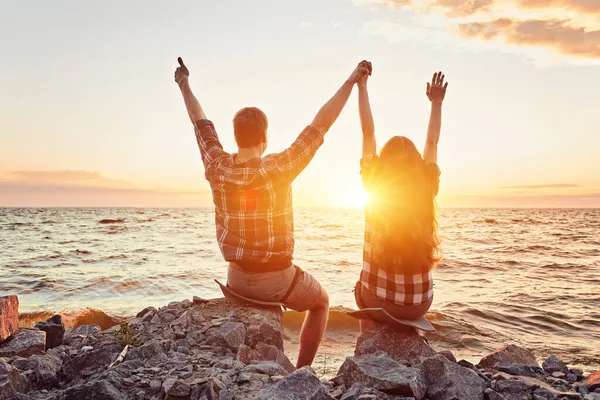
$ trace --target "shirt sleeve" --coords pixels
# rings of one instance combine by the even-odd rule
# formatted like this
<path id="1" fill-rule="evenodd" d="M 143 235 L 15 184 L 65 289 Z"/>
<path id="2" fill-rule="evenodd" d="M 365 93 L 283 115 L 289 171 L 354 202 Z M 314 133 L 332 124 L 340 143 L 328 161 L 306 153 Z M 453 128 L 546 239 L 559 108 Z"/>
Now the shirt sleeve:
<path id="1" fill-rule="evenodd" d="M 223 149 L 213 124 L 210 120 L 204 119 L 196 121 L 195 125 L 195 134 L 198 145 L 206 172 L 206 178 L 209 178 L 211 167 L 215 165 L 218 160 L 227 154 Z"/>
<path id="2" fill-rule="evenodd" d="M 371 192 L 373 188 L 372 181 L 372 177 L 374 168 L 378 161 L 379 157 L 376 155 L 372 155 L 364 157 L 360 160 L 360 171 L 364 187 L 367 192 Z"/>
<path id="3" fill-rule="evenodd" d="M 432 162 L 425 162 L 426 174 L 429 179 L 432 191 L 434 196 L 437 196 L 439 189 L 439 185 L 441 172 L 437 164 Z"/>
<path id="4" fill-rule="evenodd" d="M 272 169 L 285 175 L 288 179 L 293 180 L 306 168 L 324 141 L 323 134 L 317 129 L 311 126 L 307 126 L 300 134 L 291 146 L 282 152 L 267 156 L 269 162 L 273 165 Z"/>

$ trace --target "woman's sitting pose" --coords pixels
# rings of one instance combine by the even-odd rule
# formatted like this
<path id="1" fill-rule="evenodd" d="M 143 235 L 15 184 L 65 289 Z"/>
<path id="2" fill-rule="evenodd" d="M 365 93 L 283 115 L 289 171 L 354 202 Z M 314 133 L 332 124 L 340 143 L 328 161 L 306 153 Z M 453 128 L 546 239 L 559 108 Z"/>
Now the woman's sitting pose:
<path id="1" fill-rule="evenodd" d="M 370 107 L 367 86 L 368 74 L 359 79 L 359 108 L 363 139 L 361 171 L 364 186 L 371 197 L 365 211 L 365 228 L 363 258 L 363 268 L 355 289 L 355 298 L 359 308 L 382 308 L 395 318 L 409 320 L 419 319 L 429 310 L 433 299 L 433 287 L 432 270 L 440 259 L 435 210 L 435 198 L 438 192 L 440 171 L 437 165 L 437 149 L 441 126 L 441 109 L 448 84 L 444 82 L 444 75 L 440 72 L 434 74 L 432 82 L 427 84 L 426 94 L 431 103 L 431 113 L 423 157 L 410 139 L 402 136 L 395 136 L 388 141 L 377 155 L 373 118 Z M 361 331 L 367 330 L 372 321 L 361 320 Z"/>

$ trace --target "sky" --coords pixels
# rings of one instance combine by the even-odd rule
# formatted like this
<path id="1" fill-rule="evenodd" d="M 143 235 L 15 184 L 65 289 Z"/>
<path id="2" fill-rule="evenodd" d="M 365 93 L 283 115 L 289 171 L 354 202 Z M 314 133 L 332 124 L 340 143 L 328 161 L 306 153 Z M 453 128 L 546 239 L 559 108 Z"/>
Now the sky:
<path id="1" fill-rule="evenodd" d="M 173 76 L 180 55 L 191 70 L 190 83 L 228 151 L 235 152 L 231 118 L 243 106 L 258 106 L 269 116 L 269 153 L 287 148 L 363 58 L 372 62 L 374 70 L 369 87 L 379 147 L 395 134 L 410 137 L 420 149 L 424 145 L 430 106 L 425 94 L 426 83 L 436 70 L 443 70 L 450 83 L 443 109 L 443 121 L 438 160 L 442 171 L 439 207 L 600 207 L 600 78 L 600 0 L 307 0 L 300 2 L 269 0 L 175 1 L 0 1 L 0 206 L 209 206 L 212 200 L 191 126 Z M 361 137 L 356 89 L 339 119 L 330 131 L 314 160 L 293 185 L 296 206 L 360 206 L 363 196 L 359 172 Z"/>

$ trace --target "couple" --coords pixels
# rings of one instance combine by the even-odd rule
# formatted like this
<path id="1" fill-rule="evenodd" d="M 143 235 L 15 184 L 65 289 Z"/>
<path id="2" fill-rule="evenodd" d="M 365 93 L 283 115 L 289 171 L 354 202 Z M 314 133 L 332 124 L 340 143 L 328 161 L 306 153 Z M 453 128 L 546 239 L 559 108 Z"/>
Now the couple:
<path id="1" fill-rule="evenodd" d="M 268 121 L 266 116 L 259 108 L 249 107 L 238 110 L 233 119 L 234 134 L 239 152 L 231 154 L 224 151 L 214 127 L 189 87 L 189 71 L 180 57 L 174 78 L 181 90 L 190 119 L 195 128 L 195 134 L 205 168 L 205 176 L 211 187 L 215 209 L 216 236 L 224 259 L 229 262 L 227 284 L 235 292 L 245 297 L 265 301 L 282 303 L 288 308 L 307 313 L 300 335 L 300 347 L 296 368 L 312 364 L 327 324 L 329 305 L 329 296 L 316 279 L 293 264 L 294 230 L 291 184 L 309 163 L 324 140 L 324 136 L 342 111 L 354 87 L 358 85 L 360 118 L 363 134 L 361 172 L 364 185 L 371 197 L 366 209 L 366 217 L 363 268 L 354 292 L 358 308 L 383 308 L 395 317 L 402 319 L 418 319 L 430 308 L 433 298 L 433 284 L 431 270 L 439 259 L 434 200 L 438 190 L 440 172 L 437 166 L 437 147 L 441 126 L 441 108 L 447 86 L 441 73 L 436 73 L 426 93 L 431 103 L 431 114 L 423 157 L 407 137 L 396 136 L 389 140 L 377 155 L 373 119 L 368 98 L 367 83 L 372 71 L 371 63 L 363 60 L 289 148 L 280 153 L 263 156 L 267 146 Z M 361 330 L 365 331 L 372 322 L 361 320 Z"/>

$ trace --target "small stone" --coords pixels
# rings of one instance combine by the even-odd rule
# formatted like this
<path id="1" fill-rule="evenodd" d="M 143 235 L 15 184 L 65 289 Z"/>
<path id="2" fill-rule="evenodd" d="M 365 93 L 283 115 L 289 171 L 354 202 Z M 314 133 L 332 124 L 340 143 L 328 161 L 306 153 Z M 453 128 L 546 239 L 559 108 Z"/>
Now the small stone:
<path id="1" fill-rule="evenodd" d="M 208 300 L 202 298 L 197 296 L 193 296 L 193 300 L 192 301 L 194 305 L 198 305 L 209 302 L 208 301 Z"/>
<path id="2" fill-rule="evenodd" d="M 556 372 L 561 372 L 565 375 L 570 371 L 563 361 L 559 359 L 556 355 L 552 355 L 546 359 L 542 364 L 542 368 L 548 373 L 553 374 Z"/>
<path id="3" fill-rule="evenodd" d="M 487 388 L 484 393 L 485 395 L 485 399 L 488 400 L 505 400 L 505 397 L 491 389 L 492 388 Z"/>
<path id="4" fill-rule="evenodd" d="M 539 388 L 534 390 L 533 395 L 533 399 L 536 400 L 556 400 L 557 397 L 555 393 L 545 388 Z"/>
<path id="5" fill-rule="evenodd" d="M 173 301 L 168 303 L 167 308 L 174 309 L 179 308 L 180 306 L 180 302 L 176 301 Z"/>
<path id="6" fill-rule="evenodd" d="M 175 314 L 171 313 L 164 313 L 161 317 L 162 321 L 168 323 L 175 320 L 177 318 Z"/>
<path id="7" fill-rule="evenodd" d="M 46 332 L 46 350 L 57 347 L 61 345 L 64 337 L 65 331 L 64 324 L 62 323 L 62 319 L 60 315 L 55 315 L 45 321 L 41 321 L 36 324 L 35 327 L 40 330 Z"/>
<path id="8" fill-rule="evenodd" d="M 83 346 L 81 349 L 81 350 L 84 354 L 85 352 L 93 350 L 93 346 Z"/>
<path id="9" fill-rule="evenodd" d="M 252 361 L 257 360 L 263 360 L 259 352 L 242 343 L 238 349 L 236 359 L 247 365 L 251 364 Z"/>
<path id="10" fill-rule="evenodd" d="M 264 399 L 290 400 L 295 399 L 320 400 L 325 400 L 334 399 L 327 392 L 325 388 L 321 383 L 318 378 L 307 369 L 302 368 L 294 372 L 275 384 L 262 391 L 257 398 Z"/>
<path id="11" fill-rule="evenodd" d="M 151 394 L 152 393 L 157 393 L 161 390 L 162 384 L 163 383 L 159 380 L 152 380 L 149 385 Z"/>
<path id="12" fill-rule="evenodd" d="M 535 367 L 539 367 L 539 366 L 532 352 L 513 344 L 514 345 L 507 345 L 500 348 L 494 352 L 482 358 L 479 364 L 485 368 L 496 368 L 497 365 L 517 364 Z"/>
<path id="13" fill-rule="evenodd" d="M 83 325 L 78 327 L 70 333 L 73 335 L 91 336 L 101 331 L 101 327 L 98 325 L 92 324 L 94 325 Z"/>
<path id="14" fill-rule="evenodd" d="M 276 347 L 262 343 L 256 344 L 256 349 L 261 356 L 262 360 L 266 360 L 273 361 L 277 363 L 282 366 L 285 370 L 291 373 L 296 370 L 295 366 L 291 362 L 285 354 Z"/>
<path id="15" fill-rule="evenodd" d="M 186 335 L 183 331 L 177 330 L 174 332 L 175 338 L 176 339 L 182 339 L 186 337 Z"/>
<path id="16" fill-rule="evenodd" d="M 156 314 L 155 311 L 149 311 L 143 316 L 142 321 L 145 323 L 150 323 L 154 318 Z"/>
<path id="17" fill-rule="evenodd" d="M 521 380 L 515 379 L 510 379 L 506 380 L 497 381 L 495 387 L 496 391 L 502 393 L 514 394 L 518 394 L 526 392 L 530 392 L 538 387 L 540 387 Z"/>
<path id="18" fill-rule="evenodd" d="M 8 296 L 0 297 L 0 342 L 4 341 L 18 330 L 18 315 L 19 301 L 17 296 L 12 295 Z"/>
<path id="19" fill-rule="evenodd" d="M 136 314 L 136 318 L 138 318 L 145 317 L 149 312 L 156 313 L 157 311 L 155 307 L 153 307 L 150 306 L 145 308 Z"/>
<path id="20" fill-rule="evenodd" d="M 24 393 L 28 391 L 29 387 L 28 380 L 14 367 L 0 360 L 0 398 L 7 399 L 19 393 Z"/>
<path id="21" fill-rule="evenodd" d="M 181 301 L 180 305 L 185 309 L 189 308 L 192 304 L 192 302 L 188 299 L 183 299 L 185 300 Z"/>

